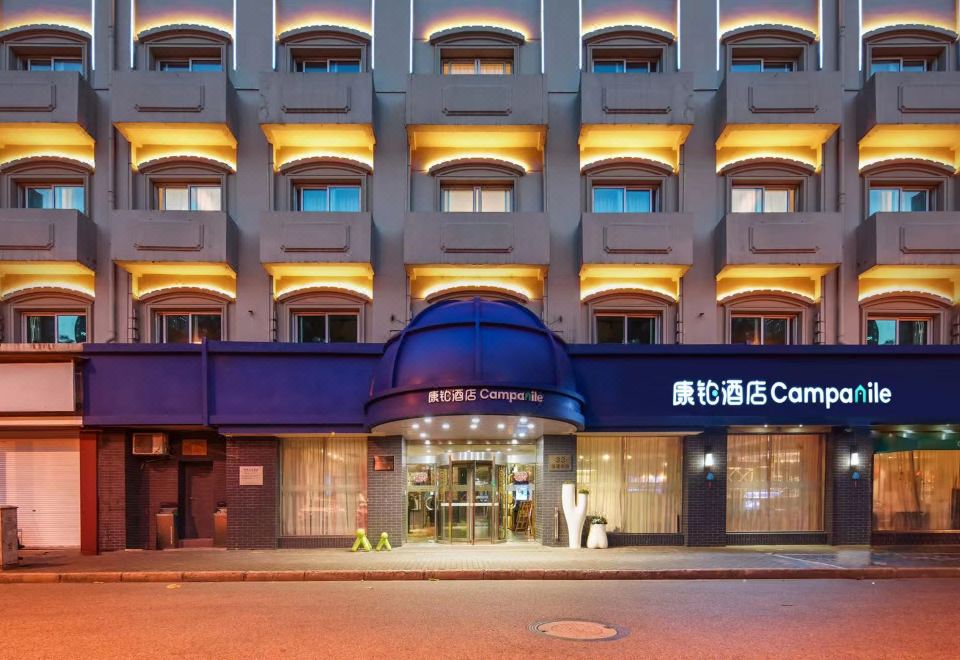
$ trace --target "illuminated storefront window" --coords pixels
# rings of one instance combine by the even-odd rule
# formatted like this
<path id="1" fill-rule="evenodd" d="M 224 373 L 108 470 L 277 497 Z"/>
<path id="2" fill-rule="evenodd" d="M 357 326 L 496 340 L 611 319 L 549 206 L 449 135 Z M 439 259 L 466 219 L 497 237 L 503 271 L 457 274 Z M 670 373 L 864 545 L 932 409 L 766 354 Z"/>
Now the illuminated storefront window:
<path id="1" fill-rule="evenodd" d="M 878 453 L 874 459 L 874 480 L 873 503 L 874 529 L 878 531 L 960 531 L 960 450 L 918 450 Z"/>

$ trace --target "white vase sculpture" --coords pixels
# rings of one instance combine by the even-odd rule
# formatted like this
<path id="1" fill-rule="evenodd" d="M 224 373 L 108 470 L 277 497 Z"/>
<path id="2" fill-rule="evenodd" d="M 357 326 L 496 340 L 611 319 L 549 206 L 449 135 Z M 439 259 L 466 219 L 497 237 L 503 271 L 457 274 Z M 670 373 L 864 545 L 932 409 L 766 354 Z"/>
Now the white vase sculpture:
<path id="1" fill-rule="evenodd" d="M 582 530 L 586 518 L 587 502 L 587 495 L 583 493 L 576 493 L 576 484 L 568 483 L 562 485 L 562 493 L 561 502 L 568 531 L 569 543 L 569 548 L 578 550 L 581 546 Z"/>
<path id="2" fill-rule="evenodd" d="M 606 525 L 599 523 L 591 523 L 587 539 L 587 549 L 604 549 L 608 547 L 608 541 L 606 531 Z"/>

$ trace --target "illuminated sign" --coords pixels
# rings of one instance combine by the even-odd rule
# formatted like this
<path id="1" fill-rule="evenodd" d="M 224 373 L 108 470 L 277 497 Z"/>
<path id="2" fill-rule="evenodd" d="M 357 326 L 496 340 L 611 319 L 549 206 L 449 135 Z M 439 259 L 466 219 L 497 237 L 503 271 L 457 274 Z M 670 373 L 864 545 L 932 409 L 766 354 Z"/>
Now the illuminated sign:
<path id="1" fill-rule="evenodd" d="M 672 399 L 673 407 L 756 406 L 765 406 L 769 403 L 819 405 L 823 406 L 828 410 L 836 404 L 859 404 L 876 405 L 889 404 L 894 396 L 890 388 L 880 386 L 877 382 L 840 387 L 830 386 L 792 386 L 779 380 L 770 384 L 765 380 L 751 380 L 746 382 L 742 379 L 721 380 L 719 385 L 715 380 L 683 380 L 674 382 Z"/>
<path id="2" fill-rule="evenodd" d="M 536 390 L 526 390 L 479 388 L 447 388 L 428 391 L 427 404 L 482 401 L 502 401 L 511 403 L 520 402 L 526 402 L 540 404 L 544 402 L 544 394 Z"/>

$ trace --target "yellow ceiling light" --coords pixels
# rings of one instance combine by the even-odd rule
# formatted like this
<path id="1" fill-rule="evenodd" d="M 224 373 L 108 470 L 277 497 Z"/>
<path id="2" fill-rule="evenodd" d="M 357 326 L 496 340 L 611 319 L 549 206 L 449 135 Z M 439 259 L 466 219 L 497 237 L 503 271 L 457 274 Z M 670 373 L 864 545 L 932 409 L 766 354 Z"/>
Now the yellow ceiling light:
<path id="1" fill-rule="evenodd" d="M 866 169 L 883 163 L 901 161 L 923 161 L 942 166 L 955 172 L 957 171 L 957 165 L 954 158 L 949 158 L 932 153 L 923 153 L 902 151 L 898 152 L 887 152 L 886 151 L 869 149 L 861 149 L 859 159 L 859 170 L 862 171 Z"/>
<path id="2" fill-rule="evenodd" d="M 531 39 L 531 32 L 529 27 L 521 23 L 507 13 L 493 10 L 479 11 L 472 9 L 466 13 L 461 13 L 445 17 L 427 25 L 423 31 L 423 39 L 429 41 L 439 34 L 450 30 L 475 28 L 476 29 L 492 28 L 505 30 L 519 34 L 526 40 Z"/>
<path id="3" fill-rule="evenodd" d="M 462 291 L 476 290 L 499 291 L 518 297 L 526 303 L 535 297 L 529 290 L 521 286 L 496 279 L 454 279 L 436 283 L 425 288 L 421 293 L 421 297 L 428 301 L 440 295 Z"/>
<path id="4" fill-rule="evenodd" d="M 505 149 L 535 149 L 542 151 L 545 143 L 546 127 L 542 125 L 518 125 L 514 126 L 478 125 L 409 125 L 408 130 L 408 140 L 411 149 L 442 148 L 489 153 Z"/>
<path id="5" fill-rule="evenodd" d="M 621 28 L 625 30 L 643 30 L 649 28 L 666 33 L 673 38 L 677 32 L 675 12 L 660 16 L 651 11 L 624 11 L 618 8 L 614 11 L 598 12 L 596 16 L 584 17 L 582 24 L 581 37 L 589 37 L 593 33 L 614 28 Z"/>
<path id="6" fill-rule="evenodd" d="M 213 293 L 227 298 L 231 300 L 236 300 L 236 293 L 224 287 L 219 286 L 213 283 L 197 282 L 192 282 L 181 284 L 173 284 L 166 286 L 161 286 L 141 289 L 136 296 L 138 299 L 157 294 L 169 291 L 188 291 L 192 290 Z"/>
<path id="7" fill-rule="evenodd" d="M 274 166 L 277 171 L 295 162 L 313 159 L 334 159 L 352 161 L 368 169 L 373 170 L 375 138 L 372 126 L 367 124 L 265 124 L 261 127 L 274 152 Z"/>
<path id="8" fill-rule="evenodd" d="M 361 33 L 369 37 L 372 31 L 368 16 L 348 16 L 344 14 L 335 14 L 318 11 L 310 10 L 296 13 L 292 16 L 277 21 L 277 38 L 287 33 L 308 28 L 322 28 L 327 27 L 340 28 Z"/>
<path id="9" fill-rule="evenodd" d="M 373 300 L 373 290 L 372 285 L 363 285 L 351 282 L 333 279 L 334 280 L 312 280 L 278 288 L 275 290 L 274 297 L 278 300 L 296 293 L 311 291 L 334 291 L 344 292 L 359 296 L 369 301 Z"/>
<path id="10" fill-rule="evenodd" d="M 274 164 L 275 171 L 279 171 L 289 166 L 302 162 L 307 162 L 315 160 L 346 161 L 371 171 L 373 170 L 374 162 L 372 155 L 344 153 L 330 150 L 303 149 L 301 150 L 285 150 L 277 152 Z"/>
<path id="11" fill-rule="evenodd" d="M 515 158 L 505 156 L 501 154 L 474 152 L 462 152 L 449 157 L 441 157 L 424 163 L 423 167 L 424 171 L 431 171 L 438 167 L 463 161 L 475 161 L 479 160 L 488 161 L 498 161 L 520 169 L 527 174 L 530 170 L 530 165 L 527 163 Z"/>
<path id="12" fill-rule="evenodd" d="M 927 284 L 914 282 L 898 284 L 894 283 L 885 283 L 881 284 L 882 280 L 872 280 L 861 277 L 858 302 L 862 302 L 868 299 L 881 296 L 918 294 L 929 295 L 943 300 L 948 303 L 954 303 L 955 293 L 949 283 L 939 282 L 931 282 Z"/>
<path id="13" fill-rule="evenodd" d="M 235 173 L 237 169 L 235 158 L 231 158 L 221 150 L 211 148 L 197 147 L 193 149 L 161 148 L 156 149 L 148 148 L 141 148 L 136 151 L 136 156 L 133 160 L 133 171 L 138 171 L 142 168 L 156 162 L 166 160 L 182 160 L 194 158 L 218 163 L 231 172 Z"/>
<path id="14" fill-rule="evenodd" d="M 800 12 L 775 11 L 765 10 L 764 13 L 756 13 L 738 16 L 736 12 L 731 12 L 731 16 L 721 18 L 720 27 L 721 42 L 732 32 L 746 28 L 757 27 L 775 26 L 796 29 L 810 34 L 814 40 L 818 40 L 817 17 L 815 12 L 813 16 L 805 16 Z"/>
<path id="15" fill-rule="evenodd" d="M 627 160 L 636 159 L 650 161 L 670 170 L 675 173 L 679 171 L 679 158 L 668 158 L 661 154 L 651 151 L 625 149 L 621 150 L 600 151 L 589 153 L 581 152 L 580 167 L 581 171 L 602 162 L 615 162 L 619 160 Z"/>
<path id="16" fill-rule="evenodd" d="M 8 16 L 0 24 L 0 30 L 5 31 L 41 25 L 46 25 L 69 28 L 90 35 L 92 31 L 89 13 L 77 13 L 71 16 L 65 13 L 69 10 L 59 10 L 55 13 L 48 10 L 34 10 Z"/>
<path id="17" fill-rule="evenodd" d="M 137 34 L 138 38 L 146 32 L 183 25 L 191 25 L 210 28 L 223 33 L 233 38 L 233 30 L 232 17 L 203 11 L 197 4 L 188 12 L 178 11 L 174 13 L 167 12 L 152 16 L 142 22 L 137 20 Z"/>
<path id="18" fill-rule="evenodd" d="M 94 278 L 92 273 L 76 277 L 65 278 L 51 273 L 47 275 L 38 274 L 28 277 L 21 277 L 13 278 L 14 284 L 7 286 L 5 277 L 0 277 L 0 280 L 4 280 L 4 286 L 0 287 L 0 298 L 8 298 L 23 293 L 47 290 L 67 291 L 85 296 L 92 299 L 95 297 Z"/>
<path id="19" fill-rule="evenodd" d="M 615 293 L 649 293 L 668 298 L 676 302 L 679 297 L 677 290 L 645 283 L 633 283 L 622 281 L 610 281 L 586 286 L 582 286 L 580 296 L 581 302 L 600 295 Z"/>
<path id="20" fill-rule="evenodd" d="M 130 142 L 132 151 L 131 157 L 134 171 L 144 164 L 152 161 L 169 158 L 187 158 L 194 157 L 217 162 L 236 172 L 236 153 L 237 141 L 227 124 L 217 123 L 172 123 L 123 122 L 114 124 L 119 132 Z"/>
<path id="21" fill-rule="evenodd" d="M 718 150 L 716 172 L 721 172 L 740 163 L 759 160 L 770 160 L 789 161 L 810 169 L 815 172 L 819 171 L 820 161 L 820 149 L 810 150 L 794 148 L 786 148 L 779 150 L 749 149 L 728 149 Z"/>
<path id="22" fill-rule="evenodd" d="M 777 286 L 773 284 L 769 285 L 765 285 L 760 283 L 752 283 L 748 285 L 736 287 L 718 293 L 717 302 L 722 302 L 738 296 L 756 293 L 780 293 L 792 295 L 800 297 L 811 302 L 816 302 L 816 296 L 807 291 L 797 288 Z"/>
<path id="23" fill-rule="evenodd" d="M 919 25 L 942 29 L 954 34 L 957 34 L 957 26 L 953 14 L 938 16 L 928 7 L 920 11 L 910 9 L 899 4 L 886 12 L 864 12 L 862 28 L 862 34 L 866 35 L 877 30 L 901 26 L 910 26 Z"/>
<path id="24" fill-rule="evenodd" d="M 56 151 L 46 148 L 13 147 L 9 148 L 0 148 L 0 169 L 12 163 L 29 159 L 48 159 L 70 161 L 92 170 L 95 168 L 95 160 L 92 147 L 87 148 L 81 147 L 64 148 Z"/>

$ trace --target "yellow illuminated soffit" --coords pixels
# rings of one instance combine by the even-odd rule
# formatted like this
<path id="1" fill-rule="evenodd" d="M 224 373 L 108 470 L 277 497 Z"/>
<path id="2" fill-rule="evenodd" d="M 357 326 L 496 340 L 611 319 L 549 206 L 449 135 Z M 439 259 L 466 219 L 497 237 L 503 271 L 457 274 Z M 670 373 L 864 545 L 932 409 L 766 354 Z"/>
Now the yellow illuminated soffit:
<path id="1" fill-rule="evenodd" d="M 916 26 L 927 26 L 944 30 L 952 34 L 957 34 L 957 24 L 952 12 L 943 12 L 940 16 L 936 15 L 936 11 L 926 7 L 922 10 L 913 10 L 898 2 L 889 12 L 871 12 L 864 16 L 861 32 L 865 36 L 874 31 L 888 28 Z"/>
<path id="2" fill-rule="evenodd" d="M 860 170 L 884 161 L 905 160 L 921 160 L 936 163 L 955 171 L 960 170 L 960 126 L 948 124 L 938 125 L 912 124 L 875 126 L 859 141 L 859 150 Z"/>
<path id="3" fill-rule="evenodd" d="M 32 11 L 27 11 L 13 16 L 0 22 L 0 31 L 5 31 L 38 26 L 47 26 L 62 27 L 74 30 L 90 35 L 92 31 L 89 18 L 89 14 L 83 15 L 78 12 L 74 15 L 70 15 L 64 10 L 52 11 L 45 8 Z"/>
<path id="4" fill-rule="evenodd" d="M 679 149 L 685 142 L 693 126 L 680 124 L 664 125 L 621 125 L 583 125 L 579 141 L 581 170 L 600 162 L 627 159 L 636 159 L 647 160 L 658 163 L 675 172 L 679 170 Z"/>
<path id="5" fill-rule="evenodd" d="M 409 125 L 408 130 L 410 149 L 441 148 L 457 149 L 474 152 L 487 153 L 501 149 L 532 149 L 543 150 L 546 134 L 546 126 L 538 125 L 497 126 L 471 125 L 447 126 L 441 125 Z"/>
<path id="6" fill-rule="evenodd" d="M 94 272 L 89 268 L 77 262 L 8 262 L 0 262 L 0 299 L 6 298 L 30 291 L 65 291 L 80 294 L 91 298 L 95 297 L 94 282 Z"/>
<path id="7" fill-rule="evenodd" d="M 597 32 L 604 30 L 621 29 L 625 31 L 643 31 L 648 28 L 665 33 L 671 37 L 675 36 L 677 30 L 675 16 L 659 16 L 653 13 L 634 10 L 621 10 L 614 12 L 599 12 L 594 16 L 584 17 L 581 32 L 581 38 L 588 38 Z"/>
<path id="8" fill-rule="evenodd" d="M 646 293 L 668 298 L 675 301 L 679 299 L 679 282 L 688 269 L 688 265 L 657 265 L 583 264 L 580 273 L 580 299 L 583 301 L 603 295 L 619 293 Z"/>
<path id="9" fill-rule="evenodd" d="M 263 266 L 272 277 L 274 299 L 278 300 L 301 292 L 320 291 L 340 292 L 358 296 L 368 300 L 373 299 L 373 269 L 369 263 L 264 263 Z"/>
<path id="10" fill-rule="evenodd" d="M 357 16 L 348 16 L 344 14 L 333 14 L 315 11 L 301 13 L 279 22 L 276 27 L 278 39 L 291 32 L 314 28 L 318 29 L 327 28 L 337 28 L 350 30 L 370 37 L 372 31 L 368 18 Z"/>
<path id="11" fill-rule="evenodd" d="M 423 170 L 430 171 L 450 164 L 472 161 L 488 161 L 496 163 L 498 162 L 515 168 L 521 170 L 525 173 L 529 172 L 529 164 L 519 159 L 499 154 L 476 152 L 462 152 L 452 156 L 444 156 L 436 158 L 432 160 L 424 161 Z"/>
<path id="12" fill-rule="evenodd" d="M 75 161 L 92 169 L 94 168 L 94 139 L 79 124 L 65 123 L 18 122 L 0 124 L 0 165 L 4 165 L 17 161 L 32 158 L 51 158 Z"/>
<path id="13" fill-rule="evenodd" d="M 444 266 L 415 266 L 408 269 L 409 273 L 412 297 L 429 301 L 441 295 L 463 291 L 494 291 L 517 297 L 525 302 L 542 298 L 543 283 L 545 268 L 537 266 Z"/>
<path id="14" fill-rule="evenodd" d="M 859 276 L 859 300 L 885 295 L 918 293 L 930 295 L 955 303 L 960 301 L 960 266 L 946 265 L 879 265 L 871 268 Z"/>
<path id="15" fill-rule="evenodd" d="M 195 26 L 209 28 L 227 35 L 232 39 L 234 30 L 231 18 L 203 10 L 199 3 L 191 3 L 194 5 L 187 11 L 169 11 L 153 16 L 143 22 L 137 21 L 137 34 L 138 38 L 145 33 L 166 28 L 173 28 L 181 26 Z"/>
<path id="16" fill-rule="evenodd" d="M 375 140 L 372 126 L 364 124 L 265 124 L 261 127 L 273 150 L 274 166 L 277 171 L 292 163 L 314 159 L 330 159 L 352 161 L 372 171 Z"/>
<path id="17" fill-rule="evenodd" d="M 762 13 L 740 14 L 731 11 L 729 16 L 720 18 L 720 38 L 722 42 L 730 33 L 740 30 L 745 30 L 749 28 L 784 28 L 788 30 L 798 30 L 809 34 L 811 39 L 815 41 L 819 39 L 816 13 L 811 16 L 804 16 L 797 12 L 777 11 L 767 7 Z"/>
<path id="18" fill-rule="evenodd" d="M 478 7 L 473 9 L 439 19 L 426 25 L 422 33 L 422 38 L 429 41 L 437 35 L 450 30 L 471 29 L 481 30 L 486 29 L 499 29 L 518 34 L 528 41 L 531 37 L 531 32 L 529 27 L 515 19 L 505 12 L 498 12 L 494 10 L 483 10 Z"/>
<path id="19" fill-rule="evenodd" d="M 167 158 L 183 158 L 194 157 L 218 162 L 232 171 L 236 171 L 236 139 L 226 124 L 210 123 L 116 123 L 116 127 L 131 144 L 133 169 L 137 170 L 145 163 Z"/>
<path id="20" fill-rule="evenodd" d="M 717 155 L 717 168 L 719 172 L 732 163 L 745 160 L 768 158 L 781 158 L 801 162 L 819 172 L 821 165 L 822 146 L 839 127 L 835 124 L 728 124 L 716 141 Z"/>

